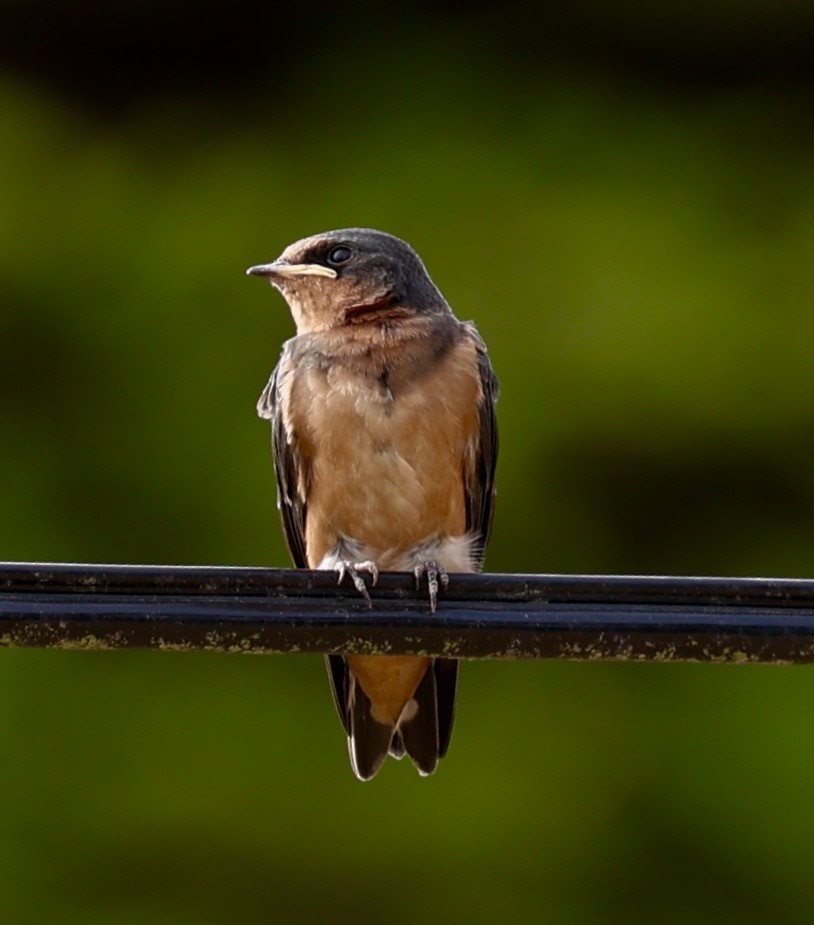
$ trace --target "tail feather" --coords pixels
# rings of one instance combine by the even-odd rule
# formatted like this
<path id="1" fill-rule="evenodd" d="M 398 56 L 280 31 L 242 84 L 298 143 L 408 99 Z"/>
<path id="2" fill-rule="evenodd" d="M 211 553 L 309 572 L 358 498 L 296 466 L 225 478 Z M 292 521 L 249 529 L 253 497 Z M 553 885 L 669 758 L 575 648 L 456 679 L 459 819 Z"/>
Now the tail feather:
<path id="1" fill-rule="evenodd" d="M 349 680 L 348 704 L 349 734 L 348 742 L 351 762 L 354 772 L 360 780 L 368 780 L 375 776 L 387 755 L 393 738 L 395 728 L 393 724 L 381 723 L 372 717 L 370 701 L 352 672 L 348 672 Z"/>
<path id="2" fill-rule="evenodd" d="M 349 672 L 346 660 L 342 655 L 327 655 L 325 659 L 334 703 L 341 721 L 346 733 L 350 734 L 350 727 L 348 709 Z"/>
<path id="3" fill-rule="evenodd" d="M 377 773 L 388 753 L 399 760 L 407 753 L 422 775 L 431 774 L 448 749 L 454 718 L 458 668 L 458 661 L 451 659 L 437 658 L 424 676 L 410 701 L 406 705 L 396 724 L 378 722 L 371 714 L 370 701 L 343 656 L 333 655 L 326 658 L 332 691 L 339 716 L 347 733 L 350 758 L 354 773 L 362 780 L 369 780 Z"/>
<path id="4" fill-rule="evenodd" d="M 401 760 L 405 756 L 406 752 L 403 740 L 400 732 L 397 728 L 392 738 L 389 750 L 390 755 L 397 760 Z"/>
<path id="5" fill-rule="evenodd" d="M 449 746 L 455 715 L 457 684 L 459 661 L 442 657 L 434 660 L 433 668 L 435 675 L 438 717 L 439 758 L 443 758 L 446 754 Z"/>
<path id="6" fill-rule="evenodd" d="M 424 675 L 411 700 L 406 704 L 399 721 L 398 728 L 405 750 L 420 773 L 425 776 L 434 773 L 439 759 L 439 730 L 435 672 L 431 667 Z"/>

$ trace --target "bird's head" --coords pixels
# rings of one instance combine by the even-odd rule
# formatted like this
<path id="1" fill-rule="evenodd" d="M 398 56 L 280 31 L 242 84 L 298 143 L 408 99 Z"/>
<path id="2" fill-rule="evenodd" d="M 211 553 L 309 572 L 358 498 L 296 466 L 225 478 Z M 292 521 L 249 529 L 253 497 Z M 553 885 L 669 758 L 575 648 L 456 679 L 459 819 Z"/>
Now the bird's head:
<path id="1" fill-rule="evenodd" d="M 250 267 L 247 274 L 266 277 L 282 294 L 289 304 L 299 334 L 364 323 L 386 323 L 388 319 L 411 314 L 447 311 L 447 305 L 430 278 L 420 258 L 408 244 L 392 235 L 368 229 L 342 229 L 312 236 L 293 243 L 272 263 Z"/>

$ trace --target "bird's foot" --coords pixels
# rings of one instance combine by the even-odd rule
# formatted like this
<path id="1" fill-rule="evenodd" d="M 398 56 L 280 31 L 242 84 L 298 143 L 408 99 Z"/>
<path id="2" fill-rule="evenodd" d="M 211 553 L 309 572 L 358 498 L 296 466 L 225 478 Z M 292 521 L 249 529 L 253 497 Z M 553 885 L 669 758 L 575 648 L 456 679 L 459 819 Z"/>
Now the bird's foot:
<path id="1" fill-rule="evenodd" d="M 446 569 L 433 560 L 419 563 L 413 570 L 416 580 L 416 589 L 420 590 L 422 574 L 426 574 L 431 610 L 434 614 L 437 606 L 437 597 L 439 590 L 439 585 L 445 589 L 449 584 L 449 576 Z"/>
<path id="2" fill-rule="evenodd" d="M 351 562 L 347 560 L 339 560 L 334 568 L 338 576 L 337 585 L 341 584 L 346 574 L 349 576 L 355 588 L 364 598 L 368 606 L 372 609 L 372 601 L 366 583 L 359 572 L 367 572 L 371 577 L 371 586 L 376 586 L 380 570 L 374 561 L 366 561 L 359 563 Z"/>

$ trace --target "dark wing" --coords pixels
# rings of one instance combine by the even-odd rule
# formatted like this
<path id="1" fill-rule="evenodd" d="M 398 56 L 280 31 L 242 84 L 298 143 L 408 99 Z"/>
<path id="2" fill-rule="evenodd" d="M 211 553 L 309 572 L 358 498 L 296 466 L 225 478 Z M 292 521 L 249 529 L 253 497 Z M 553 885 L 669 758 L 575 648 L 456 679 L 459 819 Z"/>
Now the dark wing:
<path id="1" fill-rule="evenodd" d="M 457 660 L 445 658 L 436 658 L 433 663 L 433 668 L 435 675 L 437 698 L 439 758 L 443 758 L 448 749 L 454 720 L 458 671 L 459 664 Z"/>
<path id="2" fill-rule="evenodd" d="M 271 421 L 272 443 L 277 484 L 277 504 L 281 515 L 286 542 L 295 567 L 308 568 L 305 539 L 305 528 L 307 505 L 303 488 L 307 481 L 307 473 L 304 473 L 295 435 L 286 431 L 282 405 L 281 383 L 284 377 L 291 374 L 287 367 L 285 354 L 272 375 L 257 404 L 257 410 L 260 417 Z"/>
<path id="3" fill-rule="evenodd" d="M 287 545 L 295 566 L 301 568 L 308 568 L 305 540 L 305 526 L 308 504 L 299 487 L 306 480 L 297 446 L 296 436 L 286 431 L 282 406 L 283 401 L 280 380 L 289 374 L 285 353 L 258 400 L 257 409 L 259 417 L 270 420 L 272 429 L 272 444 L 278 492 L 278 507 L 280 511 Z M 350 721 L 347 707 L 349 679 L 347 665 L 343 656 L 332 655 L 326 657 L 333 698 L 345 730 L 350 734 Z"/>
<path id="4" fill-rule="evenodd" d="M 498 434 L 495 407 L 499 391 L 498 382 L 490 363 L 485 345 L 474 327 L 468 324 L 467 329 L 476 342 L 478 367 L 481 389 L 481 399 L 478 410 L 479 416 L 479 428 L 468 456 L 464 476 L 467 531 L 477 538 L 478 565 L 481 566 L 491 531 L 493 516 L 495 492 L 494 477 L 498 451 Z"/>
<path id="5" fill-rule="evenodd" d="M 325 659 L 329 677 L 333 699 L 339 716 L 347 734 L 351 734 L 350 718 L 348 708 L 348 696 L 350 679 L 346 660 L 344 656 L 338 655 L 327 655 Z"/>

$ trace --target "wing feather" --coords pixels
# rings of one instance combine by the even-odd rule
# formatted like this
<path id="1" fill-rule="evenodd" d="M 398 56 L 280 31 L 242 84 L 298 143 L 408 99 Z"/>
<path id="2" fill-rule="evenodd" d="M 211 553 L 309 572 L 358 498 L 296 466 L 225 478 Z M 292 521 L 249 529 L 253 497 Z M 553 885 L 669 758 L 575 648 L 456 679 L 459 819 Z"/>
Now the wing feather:
<path id="1" fill-rule="evenodd" d="M 495 493 L 495 472 L 498 450 L 498 433 L 495 408 L 499 390 L 498 381 L 492 368 L 485 345 L 473 325 L 467 325 L 470 334 L 475 340 L 481 395 L 478 411 L 479 425 L 465 464 L 464 478 L 467 531 L 475 537 L 477 544 L 478 566 L 482 567 L 485 550 L 491 532 L 493 517 Z"/>
<path id="2" fill-rule="evenodd" d="M 284 353 L 258 401 L 257 409 L 260 417 L 271 421 L 272 444 L 277 485 L 277 504 L 280 511 L 286 542 L 295 567 L 308 568 L 305 535 L 305 527 L 307 512 L 306 502 L 308 475 L 299 452 L 296 436 L 286 425 L 282 384 L 287 376 L 292 374 Z"/>

